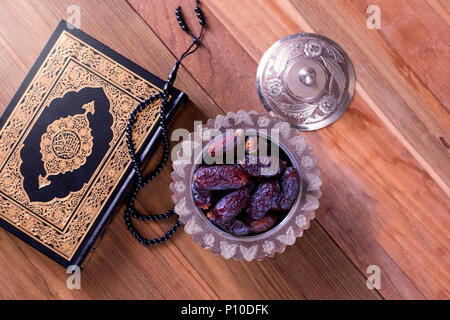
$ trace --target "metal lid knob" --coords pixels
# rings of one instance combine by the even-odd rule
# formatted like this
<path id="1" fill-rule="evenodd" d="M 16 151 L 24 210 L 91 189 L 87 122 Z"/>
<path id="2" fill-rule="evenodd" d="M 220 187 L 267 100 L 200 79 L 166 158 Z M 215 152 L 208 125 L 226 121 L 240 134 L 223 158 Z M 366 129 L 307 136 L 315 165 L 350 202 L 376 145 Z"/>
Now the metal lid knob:
<path id="1" fill-rule="evenodd" d="M 302 33 L 292 35 L 282 39 L 273 44 L 264 55 L 258 67 L 257 78 L 258 93 L 265 108 L 278 114 L 297 127 L 302 130 L 315 130 L 327 126 L 339 118 L 347 108 L 353 96 L 355 83 L 355 77 L 352 63 L 344 51 L 335 43 L 329 39 L 317 34 Z"/>
<path id="2" fill-rule="evenodd" d="M 302 84 L 308 86 L 312 85 L 315 82 L 316 74 L 315 70 L 311 67 L 303 67 L 299 72 L 299 79 Z"/>
<path id="3" fill-rule="evenodd" d="M 287 69 L 284 75 L 284 80 L 285 86 L 289 93 L 297 98 L 297 99 L 312 100 L 323 94 L 327 80 L 327 74 L 321 65 L 313 60 L 309 59 L 299 59 L 299 60 L 291 64 Z"/>

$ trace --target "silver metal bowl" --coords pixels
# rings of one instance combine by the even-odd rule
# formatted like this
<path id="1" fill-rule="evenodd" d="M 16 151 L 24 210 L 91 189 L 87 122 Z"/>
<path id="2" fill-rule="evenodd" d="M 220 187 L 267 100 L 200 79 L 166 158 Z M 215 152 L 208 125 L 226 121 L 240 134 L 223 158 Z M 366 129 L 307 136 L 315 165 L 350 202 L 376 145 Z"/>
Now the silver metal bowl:
<path id="1" fill-rule="evenodd" d="M 281 118 L 266 114 L 259 115 L 255 112 L 240 111 L 236 113 L 229 113 L 225 116 L 221 115 L 209 120 L 206 125 L 199 126 L 188 138 L 180 144 L 177 159 L 173 161 L 173 171 L 171 175 L 172 182 L 170 186 L 173 193 L 172 198 L 175 205 L 175 212 L 180 216 L 180 220 L 184 225 L 184 231 L 192 235 L 194 241 L 199 242 L 203 248 L 209 249 L 215 254 L 220 254 L 226 259 L 262 260 L 266 256 L 272 257 L 277 252 L 283 252 L 287 245 L 293 245 L 298 237 L 303 236 L 303 231 L 309 227 L 310 222 L 315 216 L 314 212 L 319 206 L 320 191 L 321 181 L 319 177 L 320 171 L 317 166 L 317 160 L 312 154 L 312 148 L 308 146 L 305 139 L 299 135 L 298 130 L 291 128 L 290 124 L 281 120 Z M 192 195 L 191 182 L 203 154 L 212 141 L 202 141 L 202 136 L 210 129 L 222 131 L 242 129 L 246 132 L 255 130 L 260 134 L 265 134 L 267 138 L 278 144 L 291 161 L 292 165 L 299 171 L 301 179 L 300 192 L 290 211 L 279 224 L 265 233 L 249 236 L 234 236 L 218 228 L 209 221 L 203 212 L 196 207 Z M 201 145 L 197 145 L 199 152 L 195 152 L 195 141 L 201 141 Z M 265 129 L 268 133 L 263 133 Z"/>

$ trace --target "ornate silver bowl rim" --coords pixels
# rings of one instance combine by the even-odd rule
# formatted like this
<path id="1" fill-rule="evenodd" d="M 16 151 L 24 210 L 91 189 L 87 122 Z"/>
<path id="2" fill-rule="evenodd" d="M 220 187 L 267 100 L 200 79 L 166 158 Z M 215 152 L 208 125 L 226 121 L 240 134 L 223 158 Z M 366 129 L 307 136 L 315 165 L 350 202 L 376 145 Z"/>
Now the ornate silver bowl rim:
<path id="1" fill-rule="evenodd" d="M 231 112 L 225 115 L 219 115 L 214 119 L 209 119 L 206 125 L 202 125 L 189 135 L 188 140 L 183 141 L 177 154 L 177 158 L 173 162 L 172 182 L 170 186 L 172 193 L 172 199 L 175 205 L 175 211 L 179 216 L 185 232 L 192 235 L 194 241 L 199 242 L 203 248 L 209 249 L 215 254 L 221 254 L 224 259 L 233 258 L 237 260 L 242 259 L 249 261 L 256 259 L 261 261 L 265 256 L 273 257 L 276 252 L 284 252 L 287 245 L 293 245 L 298 237 L 303 236 L 303 230 L 308 229 L 311 221 L 315 216 L 314 212 L 319 206 L 320 191 L 321 181 L 319 177 L 320 171 L 317 166 L 317 160 L 312 154 L 312 149 L 298 132 L 280 118 L 267 114 L 260 115 L 256 112 L 240 111 L 236 113 Z M 198 155 L 192 152 L 196 134 L 209 129 L 217 129 L 224 133 L 227 129 L 258 130 L 258 129 L 272 129 L 279 130 L 279 136 L 277 142 L 290 159 L 294 167 L 299 170 L 301 178 L 301 192 L 287 216 L 274 228 L 264 233 L 253 236 L 235 236 L 221 230 L 212 224 L 200 210 L 196 208 L 192 197 L 191 182 L 195 171 L 198 166 L 195 161 Z M 207 148 L 210 141 L 204 141 L 201 147 L 203 151 Z"/>

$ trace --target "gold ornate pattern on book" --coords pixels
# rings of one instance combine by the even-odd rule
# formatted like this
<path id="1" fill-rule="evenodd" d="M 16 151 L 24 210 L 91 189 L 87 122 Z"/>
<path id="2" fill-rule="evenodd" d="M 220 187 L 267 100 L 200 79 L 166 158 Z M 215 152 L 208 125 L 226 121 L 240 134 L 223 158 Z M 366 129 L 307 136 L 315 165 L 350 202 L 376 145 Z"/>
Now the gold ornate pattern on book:
<path id="1" fill-rule="evenodd" d="M 0 217 L 7 221 L 64 258 L 70 260 L 107 200 L 123 176 L 130 162 L 126 146 L 124 132 L 129 114 L 138 101 L 159 91 L 155 86 L 67 32 L 63 32 L 58 39 L 6 122 L 0 132 Z M 47 202 L 30 201 L 23 187 L 23 178 L 19 170 L 21 163 L 20 151 L 23 147 L 23 141 L 36 120 L 42 112 L 54 99 L 63 97 L 68 91 L 78 91 L 86 87 L 102 87 L 110 103 L 110 112 L 114 119 L 112 127 L 113 136 L 109 149 L 89 181 L 78 191 L 72 192 L 63 199 L 56 198 Z M 41 178 L 40 188 L 47 184 L 46 178 L 52 174 L 61 174 L 81 167 L 89 154 L 91 137 L 88 122 L 82 125 L 84 129 L 74 134 L 75 130 L 54 130 L 61 122 L 72 123 L 69 118 L 54 121 L 48 128 L 41 141 L 41 152 L 47 176 Z M 158 118 L 159 100 L 142 113 L 134 127 L 134 142 L 139 150 Z M 85 114 L 74 116 L 84 118 L 88 112 L 95 112 L 95 105 L 87 105 Z M 48 166 L 53 157 L 58 158 L 58 166 Z M 82 151 L 84 155 L 76 161 L 71 161 Z M 66 142 L 63 146 L 62 139 Z"/>
<path id="2" fill-rule="evenodd" d="M 49 125 L 45 134 L 41 136 L 40 151 L 46 174 L 45 176 L 39 176 L 39 188 L 45 187 L 51 183 L 47 176 L 62 174 L 68 172 L 72 172 L 84 165 L 87 159 L 92 154 L 93 140 L 87 116 L 88 113 L 95 114 L 95 103 L 92 101 L 83 106 L 85 113 L 67 117 L 56 120 Z"/>

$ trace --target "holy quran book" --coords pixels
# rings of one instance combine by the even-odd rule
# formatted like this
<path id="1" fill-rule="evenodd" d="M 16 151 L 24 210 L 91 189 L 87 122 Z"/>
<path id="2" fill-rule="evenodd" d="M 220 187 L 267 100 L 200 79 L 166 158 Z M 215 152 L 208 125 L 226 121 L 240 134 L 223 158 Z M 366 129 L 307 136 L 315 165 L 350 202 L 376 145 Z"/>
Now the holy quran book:
<path id="1" fill-rule="evenodd" d="M 158 92 L 162 92 L 163 81 L 81 31 L 61 21 L 0 119 L 0 225 L 35 248 L 64 266 L 82 264 L 92 246 L 108 222 L 117 204 L 132 180 L 131 159 L 128 152 L 125 131 L 130 113 L 139 102 Z M 158 117 L 161 101 L 157 101 L 142 111 L 133 127 L 133 143 L 142 161 L 153 151 L 159 139 Z M 185 95 L 174 88 L 170 93 L 170 101 L 167 118 L 171 118 Z"/>

